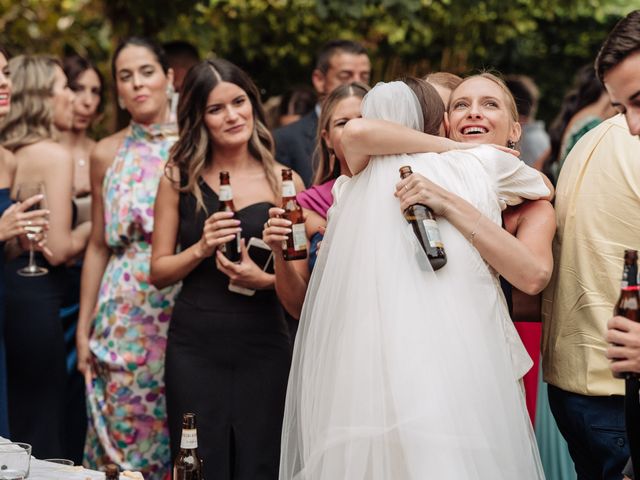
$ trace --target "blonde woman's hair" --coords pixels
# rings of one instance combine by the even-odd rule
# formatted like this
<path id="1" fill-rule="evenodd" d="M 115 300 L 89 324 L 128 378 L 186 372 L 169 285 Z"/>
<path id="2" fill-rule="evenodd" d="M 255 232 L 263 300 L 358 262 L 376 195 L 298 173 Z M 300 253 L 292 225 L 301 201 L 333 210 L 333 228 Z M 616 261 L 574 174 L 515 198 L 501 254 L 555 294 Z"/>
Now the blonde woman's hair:
<path id="1" fill-rule="evenodd" d="M 461 83 L 463 79 L 459 76 L 448 72 L 439 71 L 437 72 L 433 72 L 426 75 L 423 80 L 433 85 L 436 85 L 447 89 L 452 91 Z"/>
<path id="2" fill-rule="evenodd" d="M 341 174 L 339 160 L 331 158 L 333 152 L 327 145 L 322 136 L 323 131 L 331 131 L 330 123 L 337 105 L 343 100 L 350 97 L 358 97 L 362 99 L 370 89 L 368 85 L 358 82 L 341 85 L 332 91 L 323 101 L 317 129 L 317 142 L 313 156 L 314 166 L 313 185 L 319 185 L 336 178 Z"/>
<path id="3" fill-rule="evenodd" d="M 254 123 L 254 128 L 248 144 L 249 154 L 261 163 L 270 187 L 276 197 L 280 195 L 278 178 L 275 173 L 274 143 L 265 121 L 265 116 L 258 89 L 248 75 L 237 66 L 223 59 L 205 60 L 191 68 L 185 79 L 178 106 L 178 118 L 179 138 L 172 148 L 169 162 L 164 174 L 175 183 L 179 181 L 178 191 L 192 193 L 196 199 L 197 210 L 203 209 L 208 214 L 203 200 L 200 182 L 203 171 L 215 161 L 212 143 L 209 132 L 204 123 L 207 102 L 210 92 L 221 82 L 233 83 L 242 89 L 247 95 L 252 106 Z M 177 180 L 170 170 L 175 167 L 179 170 L 181 179 Z"/>
<path id="4" fill-rule="evenodd" d="M 54 138 L 56 134 L 53 118 L 52 100 L 56 66 L 62 68 L 60 63 L 57 59 L 47 56 L 28 56 L 23 55 L 12 58 L 9 62 L 13 87 L 10 111 L 0 129 L 0 141 L 6 149 L 15 151 L 22 147 L 44 140 Z"/>

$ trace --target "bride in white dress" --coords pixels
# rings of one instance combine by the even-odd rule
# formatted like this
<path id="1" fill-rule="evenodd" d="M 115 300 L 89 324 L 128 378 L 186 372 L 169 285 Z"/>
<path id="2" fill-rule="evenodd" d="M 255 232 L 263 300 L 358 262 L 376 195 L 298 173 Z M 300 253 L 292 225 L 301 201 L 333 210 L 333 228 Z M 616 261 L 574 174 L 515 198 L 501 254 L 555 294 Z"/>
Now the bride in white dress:
<path id="1" fill-rule="evenodd" d="M 449 262 L 434 273 L 403 215 L 393 194 L 403 164 L 468 201 L 487 217 L 499 225 L 501 209 L 523 200 L 544 197 L 549 193 L 538 173 L 507 153 L 485 146 L 463 151 L 373 157 L 366 168 L 351 179 L 337 182 L 326 235 L 310 282 L 301 317 L 288 386 L 282 441 L 280 480 L 457 480 L 544 479 L 522 391 L 517 381 L 531 363 L 510 320 L 497 276 L 465 237 L 443 219 L 438 220 Z M 424 119 L 416 96 L 402 81 L 378 85 L 363 99 L 362 116 L 392 121 L 421 131 Z"/>

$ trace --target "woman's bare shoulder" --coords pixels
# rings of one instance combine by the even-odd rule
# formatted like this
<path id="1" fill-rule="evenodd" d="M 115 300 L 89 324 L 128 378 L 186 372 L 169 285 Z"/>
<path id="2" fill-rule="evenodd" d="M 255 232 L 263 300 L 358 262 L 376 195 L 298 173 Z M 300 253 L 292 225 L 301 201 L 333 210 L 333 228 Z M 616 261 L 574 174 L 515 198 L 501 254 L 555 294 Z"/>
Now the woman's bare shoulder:
<path id="1" fill-rule="evenodd" d="M 37 142 L 23 147 L 16 151 L 16 156 L 18 163 L 22 164 L 24 160 L 35 163 L 37 166 L 41 164 L 50 168 L 57 168 L 63 165 L 72 164 L 72 156 L 68 149 L 56 142 L 48 139 Z"/>
<path id="2" fill-rule="evenodd" d="M 8 150 L 0 146 L 0 188 L 5 188 L 11 185 L 15 172 L 16 164 L 14 155 Z"/>
<path id="3" fill-rule="evenodd" d="M 114 158 L 128 131 L 128 127 L 102 139 L 95 144 L 91 152 L 91 159 L 92 165 L 96 163 L 105 166 L 110 165 Z"/>

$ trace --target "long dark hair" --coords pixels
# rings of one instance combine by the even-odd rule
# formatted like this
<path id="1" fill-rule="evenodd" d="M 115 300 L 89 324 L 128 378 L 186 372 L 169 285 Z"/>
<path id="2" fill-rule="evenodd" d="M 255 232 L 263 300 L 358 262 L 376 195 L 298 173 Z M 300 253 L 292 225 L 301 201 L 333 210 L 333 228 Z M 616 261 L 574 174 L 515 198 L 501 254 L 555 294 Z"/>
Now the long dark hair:
<path id="1" fill-rule="evenodd" d="M 64 72 L 67 77 L 70 89 L 75 92 L 77 89 L 77 81 L 79 76 L 86 71 L 93 70 L 98 77 L 100 84 L 100 89 L 99 93 L 100 101 L 98 105 L 98 111 L 102 111 L 103 107 L 104 79 L 101 73 L 93 63 L 86 58 L 76 54 L 74 54 L 64 58 L 62 63 Z"/>
<path id="2" fill-rule="evenodd" d="M 129 46 L 139 46 L 148 49 L 154 56 L 160 65 L 165 74 L 167 74 L 170 67 L 168 59 L 162 46 L 153 40 L 143 37 L 132 36 L 125 39 L 119 43 L 112 57 L 111 68 L 113 79 L 116 80 L 116 62 L 123 49 Z"/>
<path id="3" fill-rule="evenodd" d="M 204 118 L 209 94 L 220 82 L 231 82 L 245 91 L 252 105 L 254 125 L 254 129 L 248 145 L 249 153 L 261 163 L 274 195 L 279 196 L 279 184 L 274 169 L 275 164 L 273 139 L 266 126 L 265 116 L 258 89 L 249 76 L 237 66 L 223 59 L 203 61 L 190 69 L 184 81 L 183 92 L 179 100 L 177 116 L 179 132 L 179 139 L 171 149 L 171 161 L 167 168 L 177 167 L 182 177 L 187 179 L 186 185 L 180 187 L 181 191 L 194 193 L 199 208 L 205 209 L 199 184 L 202 173 L 214 161 L 212 143 L 209 132 L 204 123 Z M 170 171 L 166 170 L 166 175 L 174 180 Z"/>

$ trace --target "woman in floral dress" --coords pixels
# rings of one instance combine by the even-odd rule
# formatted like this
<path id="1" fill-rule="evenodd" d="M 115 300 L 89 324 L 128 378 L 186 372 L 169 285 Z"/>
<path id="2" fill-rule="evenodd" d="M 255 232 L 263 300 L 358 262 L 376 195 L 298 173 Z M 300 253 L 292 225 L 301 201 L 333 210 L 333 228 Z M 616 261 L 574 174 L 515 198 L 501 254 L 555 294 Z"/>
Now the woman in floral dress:
<path id="1" fill-rule="evenodd" d="M 153 208 L 158 184 L 172 145 L 177 138 L 175 124 L 167 123 L 170 107 L 172 72 L 168 67 L 161 49 L 147 39 L 131 38 L 119 46 L 114 55 L 113 72 L 117 87 L 119 105 L 129 111 L 133 119 L 129 127 L 99 142 L 91 155 L 93 229 L 83 268 L 80 312 L 77 339 L 79 368 L 86 378 L 89 426 L 85 450 L 85 465 L 95 468 L 114 462 L 122 468 L 142 471 L 146 479 L 157 480 L 167 477 L 170 461 L 164 390 L 164 358 L 167 330 L 177 286 L 159 290 L 148 283 L 153 223 Z"/>

